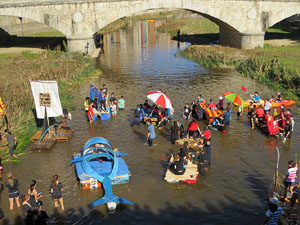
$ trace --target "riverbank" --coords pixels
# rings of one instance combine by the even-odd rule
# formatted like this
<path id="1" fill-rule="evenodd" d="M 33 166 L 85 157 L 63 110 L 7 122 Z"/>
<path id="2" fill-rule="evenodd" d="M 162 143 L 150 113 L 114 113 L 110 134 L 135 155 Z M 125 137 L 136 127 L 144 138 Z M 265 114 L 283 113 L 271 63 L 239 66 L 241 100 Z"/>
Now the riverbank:
<path id="1" fill-rule="evenodd" d="M 299 105 L 300 91 L 300 73 L 299 75 L 300 67 L 299 63 L 300 51 L 300 45 L 278 47 L 267 45 L 264 48 L 251 50 L 242 50 L 228 47 L 216 46 L 201 46 L 193 45 L 182 51 L 181 55 L 186 58 L 190 59 L 206 67 L 232 67 L 242 75 L 256 80 L 266 85 L 271 89 L 274 90 L 274 94 L 279 90 L 282 92 L 285 99 L 291 99 L 296 100 Z"/>
<path id="2" fill-rule="evenodd" d="M 0 65 L 1 69 L 0 78 L 2 82 L 0 82 L 0 89 L 1 97 L 5 104 L 7 117 L 9 121 L 9 128 L 14 135 L 18 138 L 18 143 L 15 152 L 18 156 L 24 155 L 24 150 L 31 144 L 29 138 L 36 132 L 37 128 L 32 110 L 34 107 L 33 99 L 29 80 L 57 80 L 58 84 L 61 102 L 63 108 L 72 109 L 72 97 L 69 92 L 74 88 L 87 81 L 90 77 L 99 76 L 101 72 L 95 69 L 94 60 L 89 58 L 84 57 L 78 53 L 63 52 L 57 51 L 44 50 L 39 52 L 15 52 L 0 54 Z M 10 161 L 17 162 L 20 160 L 11 160 L 6 145 L 2 142 L 0 146 L 0 156 L 6 162 Z M 2 126 L 3 121 L 0 121 L 1 126 L 0 130 L 3 136 L 6 126 Z"/>

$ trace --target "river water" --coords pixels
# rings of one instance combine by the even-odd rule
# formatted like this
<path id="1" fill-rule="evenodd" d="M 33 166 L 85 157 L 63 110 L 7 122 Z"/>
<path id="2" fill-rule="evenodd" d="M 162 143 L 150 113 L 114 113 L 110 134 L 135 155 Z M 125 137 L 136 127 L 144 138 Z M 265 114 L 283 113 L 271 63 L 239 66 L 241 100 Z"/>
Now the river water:
<path id="1" fill-rule="evenodd" d="M 144 143 L 146 139 L 147 127 L 142 124 L 133 128 L 130 127 L 130 122 L 133 117 L 133 110 L 138 103 L 143 103 L 146 98 L 146 93 L 151 90 L 161 90 L 169 96 L 173 103 L 175 111 L 175 118 L 181 118 L 183 104 L 192 102 L 201 93 L 207 100 L 211 98 L 216 102 L 223 91 L 238 92 L 242 97 L 247 98 L 246 94 L 242 92 L 241 86 L 245 86 L 250 92 L 258 91 L 262 97 L 269 97 L 272 93 L 268 88 L 252 80 L 242 77 L 230 69 L 206 69 L 193 62 L 175 55 L 188 45 L 184 43 L 179 43 L 171 40 L 170 36 L 156 31 L 159 22 L 133 21 L 128 29 L 105 36 L 105 54 L 97 59 L 97 64 L 103 73 L 100 77 L 91 81 L 99 87 L 106 83 L 109 93 L 114 92 L 117 97 L 124 96 L 126 101 L 126 110 L 119 112 L 117 116 L 109 121 L 98 121 L 90 126 L 86 121 L 82 107 L 85 96 L 89 96 L 89 85 L 85 84 L 73 92 L 76 109 L 72 111 L 74 134 L 70 142 L 56 144 L 51 150 L 24 155 L 20 164 L 5 165 L 5 173 L 11 171 L 19 181 L 21 192 L 25 193 L 32 178 L 36 179 L 38 192 L 43 192 L 44 207 L 57 224 L 209 224 L 262 224 L 266 207 L 266 194 L 273 177 L 276 161 L 276 153 L 275 146 L 279 147 L 281 153 L 280 172 L 285 173 L 288 160 L 294 159 L 300 144 L 299 117 L 296 116 L 294 137 L 285 144 L 275 139 L 266 137 L 257 129 L 251 131 L 246 114 L 238 120 L 235 113 L 225 135 L 212 130 L 212 164 L 204 177 L 199 177 L 196 185 L 166 183 L 163 179 L 166 169 L 166 161 L 158 159 L 178 150 L 177 146 L 172 145 L 168 140 L 168 128 L 157 132 L 156 145 L 151 150 Z M 69 162 L 74 152 L 80 151 L 87 140 L 97 136 L 106 137 L 119 151 L 130 153 L 125 158 L 132 175 L 128 184 L 113 187 L 114 193 L 133 202 L 135 206 L 121 206 L 113 213 L 107 211 L 106 206 L 100 206 L 92 210 L 87 206 L 102 195 L 102 190 L 82 191 L 77 183 L 74 168 Z M 54 209 L 48 189 L 53 174 L 58 174 L 64 186 L 65 213 Z M 7 189 L 1 193 L 1 207 L 6 215 L 3 224 L 19 224 L 20 210 L 8 211 Z M 201 122 L 199 127 L 203 128 L 205 124 Z"/>

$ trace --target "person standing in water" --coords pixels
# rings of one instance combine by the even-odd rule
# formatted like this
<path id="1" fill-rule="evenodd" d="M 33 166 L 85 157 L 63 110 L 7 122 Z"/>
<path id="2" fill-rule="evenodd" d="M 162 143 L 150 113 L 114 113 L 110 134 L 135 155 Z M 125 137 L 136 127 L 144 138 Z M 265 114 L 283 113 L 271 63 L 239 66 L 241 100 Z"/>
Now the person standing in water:
<path id="1" fill-rule="evenodd" d="M 178 121 L 174 121 L 173 126 L 170 127 L 170 135 L 171 143 L 174 144 L 175 144 L 175 141 L 179 139 L 179 133 L 180 135 L 179 128 L 177 122 Z"/>
<path id="2" fill-rule="evenodd" d="M 88 97 L 86 97 L 84 104 L 84 109 L 87 114 L 88 112 L 89 105 L 90 101 L 90 98 Z"/>
<path id="3" fill-rule="evenodd" d="M 36 181 L 34 180 L 32 180 L 30 184 L 30 186 L 28 190 L 28 194 L 30 197 L 30 198 L 29 202 L 32 207 L 36 208 L 37 206 L 38 201 L 42 198 L 42 195 L 37 192 L 36 187 Z"/>
<path id="4" fill-rule="evenodd" d="M 59 182 L 58 177 L 58 175 L 54 175 L 53 178 L 53 179 L 50 185 L 50 192 L 52 195 L 54 202 L 54 206 L 57 207 L 58 207 L 58 203 L 59 201 L 62 210 L 64 211 L 64 206 L 62 193 L 63 189 L 63 186 L 61 182 Z"/>
<path id="5" fill-rule="evenodd" d="M 14 149 L 17 143 L 17 139 L 7 128 L 5 131 L 6 135 L 3 140 L 3 141 L 6 140 L 7 140 L 9 151 L 10 156 L 16 158 L 18 157 L 14 154 Z"/>
<path id="6" fill-rule="evenodd" d="M 152 146 L 153 142 L 153 140 L 156 136 L 155 132 L 155 128 L 153 124 L 152 124 L 150 119 L 148 119 L 146 123 L 147 123 L 148 127 L 147 141 L 150 148 Z"/>
<path id="7" fill-rule="evenodd" d="M 125 106 L 125 100 L 123 96 L 121 96 L 121 97 L 118 101 L 118 106 L 119 110 L 124 110 Z"/>
<path id="8" fill-rule="evenodd" d="M 19 190 L 19 184 L 17 179 L 13 178 L 12 174 L 9 172 L 7 175 L 8 179 L 5 185 L 8 189 L 9 207 L 10 210 L 13 210 L 14 202 L 15 199 L 17 207 L 20 207 L 20 203 L 19 198 L 20 195 Z"/>

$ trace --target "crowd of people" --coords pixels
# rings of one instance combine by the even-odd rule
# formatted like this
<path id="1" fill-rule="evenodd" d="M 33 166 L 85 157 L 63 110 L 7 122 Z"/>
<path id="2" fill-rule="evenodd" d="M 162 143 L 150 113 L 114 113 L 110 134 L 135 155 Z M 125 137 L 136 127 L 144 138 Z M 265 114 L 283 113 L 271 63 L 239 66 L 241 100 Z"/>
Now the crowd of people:
<path id="1" fill-rule="evenodd" d="M 117 110 L 124 110 L 125 108 L 125 104 L 126 102 L 124 96 L 122 96 L 117 100 L 114 93 L 111 93 L 110 99 L 107 87 L 104 83 L 101 89 L 100 90 L 96 95 L 91 93 L 90 92 L 90 97 L 86 97 L 85 101 L 84 102 L 84 108 L 86 112 L 87 116 L 87 118 L 91 124 L 94 120 L 94 116 L 100 116 L 104 114 L 111 114 L 112 118 L 117 116 Z"/>
<path id="2" fill-rule="evenodd" d="M 279 111 L 275 108 L 271 108 L 269 105 L 269 100 L 265 100 L 264 107 L 260 106 L 256 107 L 250 103 L 248 115 L 251 128 L 252 130 L 256 126 L 262 129 L 266 133 L 271 136 L 279 136 L 279 135 L 283 136 L 283 142 L 286 142 L 287 138 L 291 138 L 294 127 L 294 117 L 290 109 L 286 109 L 284 105 L 282 105 Z"/>
<path id="3" fill-rule="evenodd" d="M 7 174 L 7 180 L 3 184 L 3 172 L 4 168 L 2 164 L 2 160 L 0 157 L 0 192 L 6 187 L 8 190 L 9 210 L 13 210 L 15 206 L 22 209 L 22 219 L 26 225 L 40 225 L 47 224 L 49 218 L 46 212 L 43 208 L 43 204 L 42 199 L 43 197 L 42 192 L 38 192 L 37 188 L 37 184 L 36 180 L 32 180 L 29 185 L 28 191 L 22 194 L 21 194 L 18 180 L 9 172 Z M 49 186 L 49 192 L 53 199 L 54 207 L 58 207 L 58 203 L 60 204 L 61 210 L 64 210 L 63 195 L 62 197 L 63 185 L 59 180 L 58 175 L 54 175 L 52 180 Z M 2 210 L 0 208 L 0 219 L 4 217 Z"/>

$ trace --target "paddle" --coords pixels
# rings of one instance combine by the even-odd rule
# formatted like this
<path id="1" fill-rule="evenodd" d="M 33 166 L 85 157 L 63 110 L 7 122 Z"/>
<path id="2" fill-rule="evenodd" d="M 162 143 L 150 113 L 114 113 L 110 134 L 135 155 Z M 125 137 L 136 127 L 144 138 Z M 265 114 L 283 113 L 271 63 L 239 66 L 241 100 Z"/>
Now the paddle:
<path id="1" fill-rule="evenodd" d="M 243 86 L 242 85 L 241 89 L 248 94 L 249 94 L 249 93 L 245 87 Z"/>

